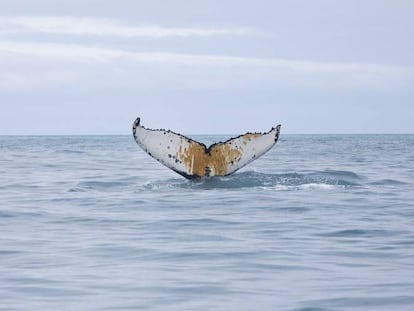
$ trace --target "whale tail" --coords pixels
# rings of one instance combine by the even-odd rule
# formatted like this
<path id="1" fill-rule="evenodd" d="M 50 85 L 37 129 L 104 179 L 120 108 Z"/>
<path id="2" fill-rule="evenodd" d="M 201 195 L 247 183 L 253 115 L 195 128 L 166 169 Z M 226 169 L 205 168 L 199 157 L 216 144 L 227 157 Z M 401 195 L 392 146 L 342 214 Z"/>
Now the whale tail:
<path id="1" fill-rule="evenodd" d="M 204 144 L 177 133 L 170 130 L 158 129 L 148 129 L 141 125 L 141 121 L 138 117 L 133 123 L 132 130 L 134 138 L 138 145 L 151 156 L 167 167 L 181 175 L 189 179 L 214 176 L 225 176 L 233 173 L 261 156 L 273 147 L 279 139 L 281 125 L 276 126 L 266 133 L 247 133 L 230 139 L 224 142 L 215 143 L 208 147 Z"/>

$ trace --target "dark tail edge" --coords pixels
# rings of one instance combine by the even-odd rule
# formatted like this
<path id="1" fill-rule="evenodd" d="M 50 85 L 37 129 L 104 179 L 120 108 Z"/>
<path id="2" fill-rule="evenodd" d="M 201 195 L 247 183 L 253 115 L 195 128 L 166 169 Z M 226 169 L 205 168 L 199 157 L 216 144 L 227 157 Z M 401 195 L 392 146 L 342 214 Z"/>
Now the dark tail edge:
<path id="1" fill-rule="evenodd" d="M 280 124 L 276 126 L 276 131 L 275 140 L 275 144 L 278 140 L 280 135 L 281 124 Z"/>
<path id="2" fill-rule="evenodd" d="M 136 129 L 140 124 L 140 117 L 137 117 L 135 121 L 133 122 L 132 131 L 135 138 L 136 135 Z"/>

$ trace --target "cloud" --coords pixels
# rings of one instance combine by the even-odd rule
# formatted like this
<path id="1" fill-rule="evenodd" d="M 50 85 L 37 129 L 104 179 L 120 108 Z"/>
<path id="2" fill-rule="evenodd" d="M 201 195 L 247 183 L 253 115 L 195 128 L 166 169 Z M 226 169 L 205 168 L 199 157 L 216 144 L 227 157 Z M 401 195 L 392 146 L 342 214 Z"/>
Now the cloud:
<path id="1" fill-rule="evenodd" d="M 162 52 L 141 52 L 108 48 L 96 46 L 89 46 L 74 44 L 40 43 L 9 41 L 0 41 L 0 51 L 43 57 L 59 59 L 70 61 L 83 62 L 97 61 L 98 62 L 108 62 L 117 59 L 122 58 L 137 62 L 156 63 L 160 62 L 174 64 L 219 66 L 230 67 L 245 66 L 277 68 L 282 71 L 290 71 L 316 73 L 342 73 L 369 74 L 369 73 L 382 75 L 393 74 L 402 74 L 411 72 L 411 68 L 399 66 L 372 64 L 302 61 L 274 58 L 260 58 L 229 56 L 205 54 L 174 53 Z"/>
<path id="2" fill-rule="evenodd" d="M 0 89 L 9 89 L 11 84 L 14 90 L 19 88 L 19 82 L 24 90 L 29 85 L 36 87 L 43 78 L 45 87 L 52 81 L 51 86 L 70 83 L 71 79 L 78 83 L 83 78 L 92 81 L 91 76 L 98 76 L 94 83 L 105 85 L 128 85 L 129 81 L 135 81 L 148 87 L 170 87 L 219 88 L 247 86 L 257 88 L 280 88 L 289 87 L 329 89 L 335 88 L 384 89 L 406 88 L 414 81 L 413 68 L 396 66 L 371 64 L 302 61 L 273 58 L 255 58 L 205 54 L 154 52 L 147 52 L 72 44 L 42 43 L 7 41 L 0 41 L 0 53 L 3 70 L 0 76 Z M 42 64 L 43 68 L 32 68 L 34 64 Z M 34 84 L 29 82 L 33 76 Z M 42 73 L 36 78 L 37 71 Z M 58 78 L 61 71 L 62 77 Z M 111 78 L 107 77 L 110 72 Z"/>
<path id="3" fill-rule="evenodd" d="M 165 27 L 157 25 L 128 25 L 122 24 L 116 20 L 84 17 L 56 16 L 22 16 L 10 18 L 4 17 L 0 20 L 0 34 L 33 33 L 59 34 L 68 35 L 86 35 L 99 36 L 122 37 L 128 38 L 135 37 L 161 38 L 168 37 L 204 37 L 222 35 L 234 35 L 238 36 L 252 34 L 252 30 L 245 28 L 225 28 L 203 27 Z"/>

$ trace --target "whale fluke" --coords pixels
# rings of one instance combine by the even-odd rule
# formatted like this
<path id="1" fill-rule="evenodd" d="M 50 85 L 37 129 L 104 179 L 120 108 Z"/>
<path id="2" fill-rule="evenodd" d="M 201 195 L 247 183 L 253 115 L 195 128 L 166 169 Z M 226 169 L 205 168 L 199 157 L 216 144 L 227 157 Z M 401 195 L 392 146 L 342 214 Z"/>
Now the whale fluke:
<path id="1" fill-rule="evenodd" d="M 280 124 L 266 133 L 247 133 L 223 142 L 214 143 L 209 148 L 204 144 L 177 133 L 170 130 L 158 129 L 148 129 L 141 125 L 141 121 L 138 117 L 133 124 L 132 131 L 135 140 L 140 147 L 152 157 L 160 162 L 167 167 L 188 179 L 193 179 L 212 176 L 225 176 L 233 173 L 261 156 L 273 147 L 278 140 L 281 126 Z"/>

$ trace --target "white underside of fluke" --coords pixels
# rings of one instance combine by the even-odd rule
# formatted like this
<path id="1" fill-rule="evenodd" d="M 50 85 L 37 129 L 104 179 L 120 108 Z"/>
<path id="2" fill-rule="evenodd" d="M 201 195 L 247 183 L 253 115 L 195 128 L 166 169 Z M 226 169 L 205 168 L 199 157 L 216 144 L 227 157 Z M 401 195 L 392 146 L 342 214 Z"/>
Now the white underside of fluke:
<path id="1" fill-rule="evenodd" d="M 207 148 L 204 144 L 195 141 L 182 135 L 173 132 L 169 130 L 158 130 L 148 129 L 140 125 L 140 117 L 133 122 L 133 133 L 135 140 L 140 147 L 151 156 L 169 168 L 189 179 L 212 176 L 225 176 L 233 173 L 259 157 L 272 148 L 276 143 L 278 139 L 280 131 L 280 125 L 266 133 L 247 133 L 238 137 L 229 139 L 225 142 L 216 143 Z"/>

